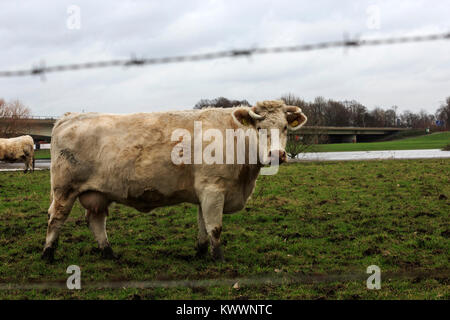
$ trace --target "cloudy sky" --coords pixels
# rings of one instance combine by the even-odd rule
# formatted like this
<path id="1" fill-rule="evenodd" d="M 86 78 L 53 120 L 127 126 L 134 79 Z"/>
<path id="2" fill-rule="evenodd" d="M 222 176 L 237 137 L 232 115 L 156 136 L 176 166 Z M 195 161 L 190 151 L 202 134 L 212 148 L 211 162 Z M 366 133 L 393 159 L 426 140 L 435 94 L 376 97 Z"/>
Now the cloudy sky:
<path id="1" fill-rule="evenodd" d="M 145 58 L 181 55 L 239 48 L 290 45 L 342 39 L 345 34 L 363 39 L 448 32 L 450 28 L 449 0 L 345 1 L 322 0 L 314 1 L 218 1 L 39 1 L 2 1 L 0 3 L 0 70 L 11 70 L 31 67 L 43 63 L 50 65 L 114 59 L 126 59 L 134 55 Z M 450 40 L 426 43 L 347 49 L 342 49 L 260 56 L 245 58 L 128 68 L 112 68 L 48 74 L 45 81 L 35 77 L 0 78 L 0 96 L 6 100 L 20 99 L 37 115 L 60 115 L 68 111 L 91 111 L 117 113 L 142 112 L 192 108 L 199 99 L 223 96 L 232 99 L 246 99 L 252 103 L 261 100 L 274 99 L 290 92 L 310 101 L 318 95 L 339 100 L 356 99 L 369 107 L 398 105 L 401 112 L 405 110 L 433 112 L 450 93 Z M 79 21 L 77 13 L 70 9 L 73 4 L 79 8 Z"/>

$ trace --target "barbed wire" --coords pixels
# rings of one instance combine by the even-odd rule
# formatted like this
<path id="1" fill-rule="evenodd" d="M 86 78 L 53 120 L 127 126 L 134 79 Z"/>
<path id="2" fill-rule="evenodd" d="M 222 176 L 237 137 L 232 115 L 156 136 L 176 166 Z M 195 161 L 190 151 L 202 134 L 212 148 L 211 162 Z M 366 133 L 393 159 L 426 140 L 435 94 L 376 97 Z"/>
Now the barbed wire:
<path id="1" fill-rule="evenodd" d="M 443 40 L 450 40 L 450 32 L 448 33 L 413 36 L 395 37 L 391 38 L 366 40 L 350 39 L 345 39 L 341 41 L 334 41 L 311 44 L 305 44 L 290 46 L 269 47 L 261 48 L 239 49 L 213 52 L 209 53 L 188 55 L 153 58 L 144 58 L 140 59 L 135 57 L 127 60 L 123 59 L 72 64 L 49 66 L 48 67 L 43 63 L 39 66 L 28 69 L 9 71 L 0 71 L 0 77 L 10 77 L 36 75 L 42 76 L 46 73 L 56 72 L 71 71 L 86 69 L 113 67 L 122 66 L 126 67 L 174 63 L 191 62 L 227 58 L 267 54 L 276 54 L 292 52 L 310 51 L 341 47 L 352 47 L 371 46 L 401 44 L 419 42 Z"/>

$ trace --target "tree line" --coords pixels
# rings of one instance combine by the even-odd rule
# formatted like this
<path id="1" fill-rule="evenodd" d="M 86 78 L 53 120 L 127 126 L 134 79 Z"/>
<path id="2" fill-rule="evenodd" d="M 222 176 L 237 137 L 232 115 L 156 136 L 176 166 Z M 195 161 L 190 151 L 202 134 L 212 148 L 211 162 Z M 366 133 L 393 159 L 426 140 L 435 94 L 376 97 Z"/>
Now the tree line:
<path id="1" fill-rule="evenodd" d="M 429 128 L 433 130 L 450 130 L 450 96 L 448 96 L 435 113 L 429 113 L 423 110 L 416 113 L 407 110 L 400 113 L 397 106 L 386 108 L 376 107 L 370 110 L 362 104 L 354 100 L 339 101 L 331 99 L 326 99 L 322 97 L 316 97 L 313 102 L 308 102 L 303 99 L 292 94 L 287 94 L 279 98 L 289 105 L 299 106 L 308 117 L 308 126 L 330 126 L 379 127 L 407 127 L 417 129 L 422 129 Z M 28 125 L 23 119 L 31 118 L 31 110 L 20 101 L 16 100 L 6 101 L 0 97 L 0 118 L 2 121 L 0 128 L 0 137 L 12 137 L 24 132 L 24 127 Z M 229 108 L 241 105 L 250 106 L 250 103 L 246 100 L 231 100 L 224 97 L 219 97 L 215 99 L 202 99 L 194 106 L 194 110 L 209 107 Z"/>
<path id="2" fill-rule="evenodd" d="M 388 108 L 376 107 L 371 110 L 358 101 L 352 100 L 338 101 L 321 97 L 316 97 L 313 102 L 308 102 L 303 99 L 292 94 L 287 94 L 279 98 L 289 105 L 299 106 L 308 117 L 308 126 L 336 126 L 343 127 L 347 126 L 362 127 L 405 127 L 419 129 L 450 130 L 450 97 L 447 97 L 444 103 L 439 107 L 435 113 L 429 113 L 423 110 L 416 113 L 408 110 L 399 113 L 397 105 Z M 243 105 L 251 105 L 247 100 L 230 100 L 224 97 L 220 97 L 215 99 L 201 99 L 194 107 L 194 109 L 200 109 L 208 107 L 215 107 L 228 108 Z"/>
<path id="3" fill-rule="evenodd" d="M 31 114 L 31 109 L 25 106 L 21 101 L 17 100 L 13 100 L 8 102 L 0 98 L 0 120 L 2 121 L 0 127 L 0 138 L 8 138 L 17 136 L 26 132 L 28 128 L 28 123 L 25 119 L 30 118 Z"/>

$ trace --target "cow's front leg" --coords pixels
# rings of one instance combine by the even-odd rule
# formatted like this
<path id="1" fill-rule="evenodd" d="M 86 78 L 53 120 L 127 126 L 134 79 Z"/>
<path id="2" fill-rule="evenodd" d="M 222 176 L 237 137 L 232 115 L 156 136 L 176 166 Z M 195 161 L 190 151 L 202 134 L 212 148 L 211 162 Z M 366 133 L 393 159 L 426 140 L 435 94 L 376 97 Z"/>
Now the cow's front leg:
<path id="1" fill-rule="evenodd" d="M 202 193 L 201 202 L 201 210 L 203 217 L 205 227 L 211 246 L 211 252 L 213 259 L 218 260 L 223 260 L 223 255 L 221 247 L 220 238 L 221 233 L 222 229 L 222 219 L 224 203 L 224 193 L 220 191 L 212 189 L 214 190 L 206 190 Z"/>
<path id="2" fill-rule="evenodd" d="M 201 257 L 205 255 L 207 253 L 208 249 L 208 242 L 209 244 L 208 234 L 206 230 L 205 224 L 201 207 L 200 205 L 198 208 L 197 223 L 198 221 L 198 236 L 196 248 L 197 254 L 197 256 Z"/>

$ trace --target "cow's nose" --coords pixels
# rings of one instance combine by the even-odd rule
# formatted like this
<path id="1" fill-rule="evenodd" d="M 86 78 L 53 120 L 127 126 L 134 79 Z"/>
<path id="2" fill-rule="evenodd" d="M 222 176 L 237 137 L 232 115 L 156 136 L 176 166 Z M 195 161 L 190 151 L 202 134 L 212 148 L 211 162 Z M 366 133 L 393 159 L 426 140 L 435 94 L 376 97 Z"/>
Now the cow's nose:
<path id="1" fill-rule="evenodd" d="M 280 164 L 286 162 L 287 160 L 287 156 L 285 151 L 283 150 L 274 150 L 272 154 L 272 151 L 269 152 L 269 157 L 272 158 L 272 156 L 277 157 Z"/>
<path id="2" fill-rule="evenodd" d="M 279 153 L 280 164 L 281 163 L 283 163 L 287 161 L 287 156 L 285 151 L 284 150 L 280 150 Z"/>

